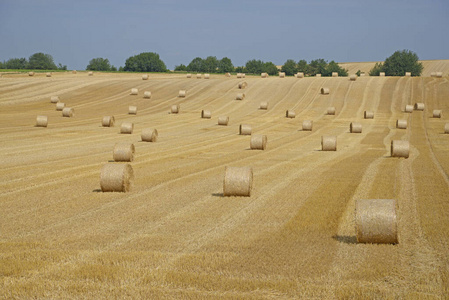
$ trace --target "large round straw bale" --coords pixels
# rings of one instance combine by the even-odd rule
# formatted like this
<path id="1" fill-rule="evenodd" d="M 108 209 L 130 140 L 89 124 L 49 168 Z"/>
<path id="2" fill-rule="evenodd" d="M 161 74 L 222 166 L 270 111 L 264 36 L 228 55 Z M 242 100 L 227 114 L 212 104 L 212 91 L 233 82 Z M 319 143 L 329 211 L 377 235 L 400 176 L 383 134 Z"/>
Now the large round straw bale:
<path id="1" fill-rule="evenodd" d="M 279 76 L 280 78 L 284 78 L 285 76 L 285 72 L 279 72 Z"/>
<path id="2" fill-rule="evenodd" d="M 120 133 L 123 134 L 132 134 L 133 132 L 134 124 L 129 122 L 125 122 L 121 124 Z"/>
<path id="3" fill-rule="evenodd" d="M 391 143 L 391 156 L 394 157 L 401 157 L 408 158 L 409 156 L 409 152 L 410 146 L 408 141 L 396 140 L 392 140 Z"/>
<path id="4" fill-rule="evenodd" d="M 335 107 L 328 107 L 327 110 L 327 114 L 330 115 L 335 115 L 336 110 Z"/>
<path id="5" fill-rule="evenodd" d="M 141 135 L 141 140 L 145 142 L 156 142 L 158 137 L 158 131 L 155 129 L 150 128 L 146 128 L 142 130 Z"/>
<path id="6" fill-rule="evenodd" d="M 355 223 L 356 221 L 356 235 L 358 243 L 372 243 L 393 244 L 398 243 L 396 208 L 396 201 L 393 199 L 358 199 L 356 202 Z"/>
<path id="7" fill-rule="evenodd" d="M 350 80 L 352 81 L 356 81 L 357 79 L 357 75 L 353 74 L 351 75 L 350 76 Z"/>
<path id="8" fill-rule="evenodd" d="M 145 91 L 144 94 L 144 98 L 150 99 L 151 97 L 151 91 Z"/>
<path id="9" fill-rule="evenodd" d="M 265 135 L 251 135 L 250 146 L 251 149 L 256 150 L 265 150 L 267 141 L 267 136 Z"/>
<path id="10" fill-rule="evenodd" d="M 132 88 L 131 91 L 131 95 L 137 95 L 138 93 L 138 89 L 136 88 Z"/>
<path id="11" fill-rule="evenodd" d="M 29 77 L 30 76 L 34 76 L 35 73 L 33 72 L 28 72 Z"/>
<path id="12" fill-rule="evenodd" d="M 374 112 L 372 111 L 364 111 L 364 119 L 373 119 L 374 117 Z"/>
<path id="13" fill-rule="evenodd" d="M 421 111 L 423 111 L 425 107 L 425 104 L 423 103 L 415 103 L 414 108 L 414 110 Z"/>
<path id="14" fill-rule="evenodd" d="M 93 76 L 93 72 L 91 70 L 89 73 L 88 71 L 88 76 Z"/>
<path id="15" fill-rule="evenodd" d="M 131 188 L 134 177 L 133 167 L 129 164 L 122 164 L 108 163 L 102 167 L 101 172 L 100 180 L 100 184 L 102 192 L 128 192 Z"/>
<path id="16" fill-rule="evenodd" d="M 325 95 L 329 94 L 330 91 L 329 88 L 321 88 L 321 94 Z"/>
<path id="17" fill-rule="evenodd" d="M 218 125 L 220 125 L 227 126 L 229 121 L 229 117 L 227 116 L 219 116 L 218 121 Z"/>
<path id="18" fill-rule="evenodd" d="M 178 114 L 180 109 L 179 105 L 172 105 L 171 108 L 171 113 L 174 114 Z"/>
<path id="19" fill-rule="evenodd" d="M 409 113 L 413 112 L 414 107 L 412 106 L 414 105 L 406 105 L 405 108 L 405 112 Z"/>
<path id="20" fill-rule="evenodd" d="M 105 127 L 113 127 L 115 122 L 115 120 L 114 116 L 104 116 L 102 120 L 102 126 Z"/>
<path id="21" fill-rule="evenodd" d="M 60 99 L 59 100 L 59 96 L 51 96 L 51 103 L 58 103 Z"/>
<path id="22" fill-rule="evenodd" d="M 411 76 L 411 72 L 405 72 L 405 76 L 411 77 L 409 76 Z"/>
<path id="23" fill-rule="evenodd" d="M 247 74 L 243 73 L 241 74 L 242 78 L 245 78 L 247 76 L 245 75 Z"/>
<path id="24" fill-rule="evenodd" d="M 259 109 L 263 110 L 267 110 L 268 108 L 268 102 L 264 101 L 265 102 L 261 102 L 260 105 Z"/>
<path id="25" fill-rule="evenodd" d="M 238 93 L 236 96 L 236 100 L 243 100 L 245 98 L 245 94 L 243 93 Z"/>
<path id="26" fill-rule="evenodd" d="M 436 72 L 431 72 L 430 76 L 433 77 L 437 76 L 436 75 Z"/>
<path id="27" fill-rule="evenodd" d="M 360 123 L 355 122 L 351 122 L 350 125 L 350 133 L 362 133 L 362 124 Z"/>
<path id="28" fill-rule="evenodd" d="M 335 136 L 322 136 L 321 139 L 322 151 L 336 151 L 337 149 L 337 137 Z"/>
<path id="29" fill-rule="evenodd" d="M 231 77 L 231 73 L 227 72 L 229 73 L 225 73 L 226 78 L 227 77 Z"/>
<path id="30" fill-rule="evenodd" d="M 253 175 L 253 171 L 251 167 L 225 167 L 225 173 L 223 185 L 223 196 L 250 196 L 252 187 Z"/>
<path id="31" fill-rule="evenodd" d="M 321 77 L 321 74 L 316 74 L 316 77 Z"/>
<path id="32" fill-rule="evenodd" d="M 297 78 L 303 78 L 304 77 L 304 73 L 302 72 L 298 72 L 296 75 Z"/>
<path id="33" fill-rule="evenodd" d="M 210 74 L 204 74 L 204 79 L 209 79 L 210 78 Z"/>
<path id="34" fill-rule="evenodd" d="M 286 113 L 286 117 L 289 118 L 295 118 L 295 111 L 291 110 L 287 110 Z"/>
<path id="35" fill-rule="evenodd" d="M 59 102 L 57 103 L 56 104 L 56 110 L 58 111 L 62 111 L 64 109 L 65 105 L 65 103 Z"/>
<path id="36" fill-rule="evenodd" d="M 433 110 L 433 118 L 441 118 L 442 114 L 442 110 Z"/>
<path id="37" fill-rule="evenodd" d="M 74 117 L 75 113 L 74 114 L 74 109 L 72 108 L 67 107 L 63 108 L 62 112 L 62 116 L 65 117 Z"/>
<path id="38" fill-rule="evenodd" d="M 77 74 L 77 70 L 72 70 L 72 74 Z"/>
<path id="39" fill-rule="evenodd" d="M 117 162 L 124 161 L 128 162 L 132 162 L 134 160 L 135 148 L 134 144 L 132 143 L 118 143 L 114 145 L 113 154 L 113 160 Z"/>
<path id="40" fill-rule="evenodd" d="M 442 78 L 443 74 L 443 72 L 435 72 L 435 77 L 440 78 Z"/>
<path id="41" fill-rule="evenodd" d="M 237 78 L 243 78 L 243 77 L 242 73 L 237 73 Z"/>
<path id="42" fill-rule="evenodd" d="M 338 72 L 332 72 L 332 77 L 338 77 L 339 76 Z"/>
<path id="43" fill-rule="evenodd" d="M 186 97 L 186 90 L 179 90 L 178 98 L 179 97 Z"/>
<path id="44" fill-rule="evenodd" d="M 51 77 L 52 75 L 52 73 L 48 72 L 46 73 L 46 77 Z"/>
<path id="45" fill-rule="evenodd" d="M 186 76 L 187 78 L 191 78 L 192 76 L 191 72 L 190 74 L 189 72 Z"/>
<path id="46" fill-rule="evenodd" d="M 302 130 L 305 131 L 312 131 L 313 123 L 313 121 L 311 120 L 304 120 L 302 124 Z"/>
<path id="47" fill-rule="evenodd" d="M 37 116 L 36 121 L 36 127 L 47 127 L 48 123 L 48 117 L 46 116 Z"/>
<path id="48" fill-rule="evenodd" d="M 197 75 L 196 73 L 196 78 L 199 79 L 203 78 L 202 77 L 202 74 L 198 73 Z"/>
<path id="49" fill-rule="evenodd" d="M 251 125 L 245 124 L 240 124 L 239 129 L 239 134 L 242 135 L 251 135 L 252 131 Z"/>
<path id="50" fill-rule="evenodd" d="M 144 74 L 143 76 L 142 74 L 142 80 L 148 80 L 149 79 L 149 75 L 148 74 Z"/>
<path id="51" fill-rule="evenodd" d="M 268 73 L 261 73 L 261 78 L 268 78 Z"/>
<path id="52" fill-rule="evenodd" d="M 449 123 L 446 123 L 444 127 L 444 132 L 445 134 L 449 134 Z"/>
<path id="53" fill-rule="evenodd" d="M 379 75 L 381 77 L 385 77 L 385 72 L 380 72 Z"/>
<path id="54" fill-rule="evenodd" d="M 129 106 L 129 110 L 128 114 L 136 115 L 137 113 L 137 107 L 135 106 Z"/>
<path id="55" fill-rule="evenodd" d="M 240 82 L 239 81 L 238 88 L 241 89 L 245 89 L 247 87 L 247 83 L 244 81 Z"/>
<path id="56" fill-rule="evenodd" d="M 211 119 L 209 118 L 211 118 L 211 112 L 208 110 L 202 110 L 201 114 L 201 118 Z"/>
<path id="57" fill-rule="evenodd" d="M 396 128 L 401 129 L 407 129 L 407 124 L 408 126 L 407 122 L 408 124 L 407 120 L 403 119 L 398 119 L 396 123 Z"/>

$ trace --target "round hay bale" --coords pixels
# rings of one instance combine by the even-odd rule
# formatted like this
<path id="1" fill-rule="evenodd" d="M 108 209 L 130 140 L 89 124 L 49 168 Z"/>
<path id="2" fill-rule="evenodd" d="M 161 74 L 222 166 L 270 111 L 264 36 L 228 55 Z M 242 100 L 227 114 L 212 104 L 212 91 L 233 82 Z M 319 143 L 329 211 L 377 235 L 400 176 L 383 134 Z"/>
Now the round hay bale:
<path id="1" fill-rule="evenodd" d="M 332 72 L 332 77 L 338 77 L 339 76 L 338 72 Z"/>
<path id="2" fill-rule="evenodd" d="M 337 137 L 335 136 L 323 136 L 322 135 L 321 140 L 322 151 L 336 151 L 337 149 Z"/>
<path id="3" fill-rule="evenodd" d="M 263 110 L 267 110 L 268 108 L 268 102 L 264 101 L 265 102 L 261 102 L 260 105 L 259 109 Z"/>
<path id="4" fill-rule="evenodd" d="M 251 167 L 225 167 L 225 173 L 223 185 L 223 196 L 245 196 L 249 197 L 251 193 L 253 178 L 253 171 Z"/>
<path id="5" fill-rule="evenodd" d="M 60 101 L 59 96 L 51 96 L 51 103 L 58 103 Z"/>
<path id="6" fill-rule="evenodd" d="M 240 82 L 239 81 L 238 88 L 241 89 L 245 89 L 247 87 L 247 83 L 244 81 Z"/>
<path id="7" fill-rule="evenodd" d="M 137 113 L 137 107 L 135 106 L 129 106 L 129 110 L 128 114 L 136 115 Z"/>
<path id="8" fill-rule="evenodd" d="M 155 129 L 150 128 L 146 128 L 142 130 L 141 135 L 141 140 L 145 142 L 156 142 L 158 137 L 158 131 Z"/>
<path id="9" fill-rule="evenodd" d="M 224 75 L 227 77 L 231 77 L 231 72 L 230 74 L 229 72 Z"/>
<path id="10" fill-rule="evenodd" d="M 433 77 L 437 76 L 436 75 L 436 72 L 431 72 L 430 76 Z"/>
<path id="11" fill-rule="evenodd" d="M 243 78 L 243 77 L 242 73 L 237 73 L 237 78 Z"/>
<path id="12" fill-rule="evenodd" d="M 449 134 L 449 123 L 446 123 L 444 127 L 444 132 L 445 134 Z"/>
<path id="13" fill-rule="evenodd" d="M 268 73 L 261 73 L 261 78 L 268 78 Z"/>
<path id="14" fill-rule="evenodd" d="M 412 105 L 407 105 L 406 104 L 405 109 L 404 111 L 408 113 L 412 113 L 414 108 L 414 106 Z"/>
<path id="15" fill-rule="evenodd" d="M 129 122 L 125 122 L 121 124 L 120 133 L 123 134 L 131 134 L 133 133 L 134 125 L 133 123 Z"/>
<path id="16" fill-rule="evenodd" d="M 394 244 L 398 243 L 397 223 L 396 212 L 396 200 L 392 199 L 358 199 L 356 202 L 355 220 L 356 226 L 356 235 L 358 243 Z"/>
<path id="17" fill-rule="evenodd" d="M 433 110 L 433 118 L 441 118 L 442 114 L 442 110 Z"/>
<path id="18" fill-rule="evenodd" d="M 321 74 L 316 74 L 316 77 L 321 77 Z"/>
<path id="19" fill-rule="evenodd" d="M 220 125 L 227 126 L 229 121 L 229 117 L 227 116 L 219 116 L 218 121 L 218 125 Z"/>
<path id="20" fill-rule="evenodd" d="M 47 127 L 48 123 L 48 118 L 47 116 L 43 116 L 39 115 L 38 117 L 37 115 L 36 122 L 36 127 Z"/>
<path id="21" fill-rule="evenodd" d="M 251 149 L 254 150 L 265 150 L 267 141 L 267 136 L 265 135 L 251 135 L 250 146 Z"/>
<path id="22" fill-rule="evenodd" d="M 401 157 L 408 158 L 409 156 L 409 152 L 410 146 L 408 141 L 396 140 L 392 140 L 391 143 L 391 156 L 394 157 Z"/>
<path id="23" fill-rule="evenodd" d="M 134 177 L 133 167 L 129 164 L 122 164 L 108 163 L 102 167 L 101 171 L 100 180 L 100 184 L 102 192 L 128 192 L 132 185 Z"/>
<path id="24" fill-rule="evenodd" d="M 330 91 L 329 88 L 321 88 L 321 94 L 324 95 L 328 95 Z"/>
<path id="25" fill-rule="evenodd" d="M 138 93 L 138 89 L 136 88 L 132 88 L 131 91 L 131 95 L 137 95 Z"/>
<path id="26" fill-rule="evenodd" d="M 72 74 L 77 74 L 77 70 L 72 70 Z"/>
<path id="27" fill-rule="evenodd" d="M 279 78 L 285 78 L 285 72 L 279 72 Z"/>
<path id="28" fill-rule="evenodd" d="M 302 124 L 302 130 L 305 131 L 312 131 L 313 123 L 313 121 L 311 120 L 304 120 Z"/>
<path id="29" fill-rule="evenodd" d="M 210 74 L 204 74 L 204 79 L 210 79 Z"/>
<path id="30" fill-rule="evenodd" d="M 398 119 L 396 123 L 396 128 L 401 129 L 407 129 L 407 124 L 408 126 L 407 122 L 408 124 L 407 120 L 403 119 Z"/>
<path id="31" fill-rule="evenodd" d="M 186 97 L 186 90 L 179 90 L 178 98 L 179 97 Z"/>
<path id="32" fill-rule="evenodd" d="M 363 73 L 360 74 L 360 77 L 363 77 L 367 75 L 363 72 Z"/>
<path id="33" fill-rule="evenodd" d="M 135 148 L 134 144 L 132 143 L 116 143 L 113 149 L 113 160 L 116 162 L 131 162 L 134 160 Z"/>
<path id="34" fill-rule="evenodd" d="M 188 78 L 191 78 L 192 76 L 193 75 L 189 73 L 185 76 Z"/>
<path id="35" fill-rule="evenodd" d="M 75 115 L 74 110 L 73 108 L 65 107 L 64 107 L 62 111 L 62 116 L 65 117 L 74 117 Z"/>
<path id="36" fill-rule="evenodd" d="M 414 110 L 421 111 L 423 111 L 425 107 L 425 104 L 423 103 L 415 103 L 414 108 Z"/>
<path id="37" fill-rule="evenodd" d="M 151 98 L 151 91 L 145 91 L 144 94 L 144 98 L 149 99 Z"/>
<path id="38" fill-rule="evenodd" d="M 239 127 L 239 134 L 242 135 L 250 135 L 252 134 L 252 130 L 251 125 L 245 124 L 240 124 Z"/>
<path id="39" fill-rule="evenodd" d="M 335 107 L 328 107 L 327 110 L 327 115 L 335 115 L 336 110 Z"/>
<path id="40" fill-rule="evenodd" d="M 374 117 L 374 112 L 372 111 L 364 111 L 364 119 L 373 119 Z"/>
<path id="41" fill-rule="evenodd" d="M 88 71 L 88 76 L 93 76 L 93 72 L 91 70 L 89 73 Z"/>
<path id="42" fill-rule="evenodd" d="M 236 96 L 236 100 L 243 100 L 245 98 L 245 94 L 243 93 L 238 93 Z"/>
<path id="43" fill-rule="evenodd" d="M 244 74 L 243 72 L 241 76 L 243 77 L 241 78 L 243 78 L 247 77 L 246 76 L 245 72 Z"/>
<path id="44" fill-rule="evenodd" d="M 202 74 L 198 74 L 200 73 L 196 74 L 196 78 L 199 79 L 203 78 L 202 77 Z"/>
<path id="45" fill-rule="evenodd" d="M 65 103 L 59 102 L 57 103 L 56 104 L 56 111 L 62 111 L 64 109 L 65 105 Z"/>
<path id="46" fill-rule="evenodd" d="M 353 74 L 354 75 L 350 75 L 350 81 L 356 81 L 357 79 L 357 75 Z"/>
<path id="47" fill-rule="evenodd" d="M 435 77 L 440 78 L 442 78 L 443 74 L 443 72 L 435 72 Z"/>
<path id="48" fill-rule="evenodd" d="M 380 72 L 379 75 L 381 77 L 385 77 L 385 72 Z"/>
<path id="49" fill-rule="evenodd" d="M 211 119 L 209 118 L 211 118 L 211 112 L 208 110 L 202 110 L 201 114 L 201 118 Z"/>
<path id="50" fill-rule="evenodd" d="M 52 75 L 52 73 L 48 72 L 47 74 L 46 72 L 46 77 L 51 77 Z"/>
<path id="51" fill-rule="evenodd" d="M 33 72 L 28 72 L 29 77 L 30 76 L 34 76 L 35 73 Z"/>
<path id="52" fill-rule="evenodd" d="M 287 110 L 286 113 L 286 117 L 289 118 L 295 118 L 295 111 L 291 110 Z"/>
<path id="53" fill-rule="evenodd" d="M 355 122 L 351 122 L 350 125 L 350 133 L 362 133 L 362 124 L 360 123 Z"/>
<path id="54" fill-rule="evenodd" d="M 171 113 L 174 114 L 178 114 L 180 109 L 179 105 L 172 105 L 171 108 Z"/>
<path id="55" fill-rule="evenodd" d="M 304 78 L 304 73 L 302 72 L 298 72 L 296 75 L 297 78 Z"/>
<path id="56" fill-rule="evenodd" d="M 113 127 L 115 123 L 115 119 L 114 116 L 104 116 L 102 120 L 102 126 L 105 127 Z"/>
<path id="57" fill-rule="evenodd" d="M 142 74 L 142 80 L 148 80 L 149 79 L 149 75 L 148 74 L 144 74 L 143 76 Z"/>
<path id="58" fill-rule="evenodd" d="M 410 77 L 411 76 L 411 72 L 405 72 L 405 76 Z"/>

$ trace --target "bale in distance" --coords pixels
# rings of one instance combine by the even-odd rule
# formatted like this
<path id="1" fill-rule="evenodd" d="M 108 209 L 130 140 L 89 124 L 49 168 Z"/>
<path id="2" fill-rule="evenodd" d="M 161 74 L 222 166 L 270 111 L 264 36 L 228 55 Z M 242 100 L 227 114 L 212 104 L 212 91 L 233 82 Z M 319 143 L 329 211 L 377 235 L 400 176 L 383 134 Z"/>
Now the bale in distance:
<path id="1" fill-rule="evenodd" d="M 285 72 L 279 72 L 279 78 L 285 78 Z"/>
<path id="2" fill-rule="evenodd" d="M 410 146 L 408 141 L 396 140 L 392 140 L 391 143 L 391 157 L 401 157 L 408 158 L 409 156 L 409 152 Z"/>
<path id="3" fill-rule="evenodd" d="M 241 75 L 242 78 L 245 78 L 246 76 L 245 72 L 244 74 L 243 72 Z"/>
<path id="4" fill-rule="evenodd" d="M 379 75 L 381 77 L 385 77 L 385 72 L 380 72 Z"/>
<path id="5" fill-rule="evenodd" d="M 363 71 L 360 75 L 360 77 L 362 77 L 366 76 L 366 75 Z"/>
<path id="6" fill-rule="evenodd" d="M 350 133 L 362 133 L 362 124 L 357 122 L 351 122 L 350 125 Z"/>
<path id="7" fill-rule="evenodd" d="M 423 103 L 415 103 L 414 108 L 414 110 L 421 111 L 423 111 L 425 107 L 425 104 Z"/>
<path id="8" fill-rule="evenodd" d="M 267 136 L 265 135 L 251 135 L 250 145 L 250 149 L 255 150 L 265 150 L 266 148 L 267 140 Z"/>
<path id="9" fill-rule="evenodd" d="M 405 72 L 405 76 L 410 77 L 411 76 L 411 72 Z"/>
<path id="10" fill-rule="evenodd" d="M 65 103 L 59 102 L 57 103 L 56 104 L 56 111 L 62 111 L 64 109 L 65 105 Z"/>
<path id="11" fill-rule="evenodd" d="M 178 114 L 180 109 L 179 105 L 172 105 L 171 108 L 171 113 L 174 114 Z"/>
<path id="12" fill-rule="evenodd" d="M 229 117 L 227 116 L 219 116 L 218 121 L 218 125 L 220 125 L 227 126 L 229 121 Z"/>
<path id="13" fill-rule="evenodd" d="M 156 142 L 158 137 L 158 133 L 157 129 L 147 128 L 146 128 L 142 130 L 141 135 L 141 140 L 145 142 Z"/>
<path id="14" fill-rule="evenodd" d="M 210 74 L 204 74 L 204 79 L 209 79 L 210 78 Z"/>
<path id="15" fill-rule="evenodd" d="M 401 129 L 407 129 L 407 124 L 408 126 L 407 122 L 408 124 L 407 120 L 403 119 L 398 119 L 396 122 L 396 128 Z"/>
<path id="16" fill-rule="evenodd" d="M 239 135 L 250 135 L 252 134 L 252 130 L 251 125 L 245 124 L 240 124 L 239 127 Z"/>
<path id="17" fill-rule="evenodd" d="M 444 132 L 445 134 L 449 134 L 449 123 L 446 123 L 444 127 Z"/>
<path id="18" fill-rule="evenodd" d="M 129 106 L 129 109 L 128 114 L 136 115 L 137 113 L 137 107 L 135 106 Z"/>
<path id="19" fill-rule="evenodd" d="M 435 77 L 440 78 L 442 78 L 443 74 L 443 72 L 435 72 Z"/>
<path id="20" fill-rule="evenodd" d="M 151 91 L 145 91 L 144 94 L 144 98 L 149 99 L 151 98 Z"/>
<path id="21" fill-rule="evenodd" d="M 392 199 L 359 199 L 356 203 L 355 221 L 356 225 L 356 235 L 358 243 L 394 244 L 398 243 L 396 208 L 396 200 Z"/>
<path id="22" fill-rule="evenodd" d="M 65 107 L 64 107 L 62 111 L 62 116 L 65 117 L 74 117 L 75 113 L 74 114 L 74 110 L 73 108 Z"/>
<path id="23" fill-rule="evenodd" d="M 321 74 L 316 74 L 316 77 L 321 77 Z"/>
<path id="24" fill-rule="evenodd" d="M 441 118 L 442 114 L 442 110 L 433 110 L 433 118 Z"/>
<path id="25" fill-rule="evenodd" d="M 189 72 L 186 76 L 187 78 L 191 78 L 192 76 L 191 72 L 190 74 Z"/>
<path id="26" fill-rule="evenodd" d="M 239 82 L 238 87 L 240 89 L 244 89 L 248 86 L 247 85 L 246 81 L 241 81 L 243 82 Z"/>
<path id="27" fill-rule="evenodd" d="M 178 97 L 186 97 L 186 90 L 179 90 Z"/>
<path id="28" fill-rule="evenodd" d="M 291 110 L 287 110 L 286 113 L 286 117 L 289 118 L 295 118 L 295 111 Z"/>
<path id="29" fill-rule="evenodd" d="M 51 103 L 58 103 L 60 101 L 59 96 L 51 96 Z"/>
<path id="30" fill-rule="evenodd" d="M 36 74 L 33 72 L 28 72 L 29 77 L 30 76 L 34 76 Z"/>
<path id="31" fill-rule="evenodd" d="M 101 170 L 100 180 L 100 184 L 102 192 L 128 192 L 132 185 L 134 177 L 133 167 L 129 164 L 122 164 L 108 163 L 103 166 Z"/>
<path id="32" fill-rule="evenodd" d="M 245 196 L 249 197 L 251 194 L 253 178 L 253 171 L 251 167 L 225 167 L 225 173 L 223 185 L 223 196 Z"/>
<path id="33" fill-rule="evenodd" d="M 142 74 L 142 80 L 148 80 L 149 79 L 149 75 L 148 74 L 144 74 L 143 76 Z"/>
<path id="34" fill-rule="evenodd" d="M 121 124 L 120 133 L 123 134 L 131 134 L 133 133 L 134 125 L 133 123 L 129 122 L 125 122 Z"/>
<path id="35" fill-rule="evenodd" d="M 351 76 L 350 74 L 350 81 L 356 81 L 357 79 L 357 75 L 356 74 L 352 74 Z"/>
<path id="36" fill-rule="evenodd" d="M 132 88 L 131 91 L 131 95 L 137 95 L 138 93 L 138 89 L 136 88 Z"/>
<path id="37" fill-rule="evenodd" d="M 115 119 L 114 116 L 104 116 L 102 120 L 102 126 L 105 127 L 113 127 L 115 123 Z"/>
<path id="38" fill-rule="evenodd" d="M 196 78 L 199 79 L 203 78 L 202 77 L 202 74 L 198 73 L 197 75 L 196 73 Z"/>
<path id="39" fill-rule="evenodd" d="M 227 77 L 231 77 L 231 72 L 230 74 L 229 72 L 224 75 Z"/>
<path id="40" fill-rule="evenodd" d="M 326 95 L 328 95 L 330 91 L 329 88 L 321 88 L 321 94 Z"/>
<path id="41" fill-rule="evenodd" d="M 373 119 L 374 117 L 374 112 L 372 111 L 364 111 L 364 119 Z"/>
<path id="42" fill-rule="evenodd" d="M 261 102 L 259 108 L 259 109 L 263 110 L 267 110 L 268 108 L 268 102 L 264 101 L 265 102 Z"/>
<path id="43" fill-rule="evenodd" d="M 201 114 L 201 118 L 210 119 L 211 117 L 211 112 L 208 110 L 202 110 Z"/>
<path id="44" fill-rule="evenodd" d="M 268 78 L 268 73 L 261 73 L 261 78 Z"/>
<path id="45" fill-rule="evenodd" d="M 304 120 L 302 124 L 302 130 L 305 131 L 312 131 L 313 123 L 313 121 L 311 120 Z"/>
<path id="46" fill-rule="evenodd" d="M 327 115 L 335 115 L 336 110 L 335 107 L 328 107 L 327 110 Z"/>
<path id="47" fill-rule="evenodd" d="M 48 125 L 48 117 L 46 116 L 39 115 L 38 117 L 37 115 L 36 122 L 36 127 L 47 127 Z"/>
<path id="48" fill-rule="evenodd" d="M 72 70 L 72 74 L 77 74 L 77 70 Z"/>
<path id="49" fill-rule="evenodd" d="M 46 72 L 46 77 L 51 77 L 52 75 L 52 73 L 48 72 L 47 74 Z"/>
<path id="50" fill-rule="evenodd" d="M 302 72 L 298 72 L 296 75 L 297 78 L 304 78 L 304 73 Z"/>
<path id="51" fill-rule="evenodd" d="M 335 136 L 322 136 L 321 139 L 322 151 L 336 151 L 337 149 L 337 137 Z"/>
<path id="52" fill-rule="evenodd" d="M 338 77 L 339 76 L 338 72 L 332 72 L 332 77 Z"/>
<path id="53" fill-rule="evenodd" d="M 245 94 L 243 93 L 238 93 L 236 96 L 236 100 L 243 100 L 245 98 Z"/>
<path id="54" fill-rule="evenodd" d="M 243 78 L 243 74 L 241 73 L 237 73 L 237 78 Z"/>
<path id="55" fill-rule="evenodd" d="M 131 162 L 134 160 L 135 148 L 134 144 L 132 143 L 116 143 L 113 149 L 113 160 L 116 162 Z"/>
<path id="56" fill-rule="evenodd" d="M 88 71 L 88 76 L 93 76 L 93 72 L 91 70 L 89 73 Z"/>
<path id="57" fill-rule="evenodd" d="M 437 76 L 436 75 L 436 72 L 431 72 L 430 76 L 433 77 Z"/>
<path id="58" fill-rule="evenodd" d="M 406 104 L 405 109 L 404 111 L 408 113 L 412 113 L 414 109 L 414 106 L 412 105 L 407 105 Z"/>

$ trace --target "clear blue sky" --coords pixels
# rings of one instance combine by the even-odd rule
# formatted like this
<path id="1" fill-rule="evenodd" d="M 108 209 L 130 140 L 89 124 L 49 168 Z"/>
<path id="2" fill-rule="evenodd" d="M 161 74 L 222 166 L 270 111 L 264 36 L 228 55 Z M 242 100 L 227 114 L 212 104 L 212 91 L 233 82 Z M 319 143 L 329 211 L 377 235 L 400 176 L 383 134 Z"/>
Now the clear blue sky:
<path id="1" fill-rule="evenodd" d="M 190 0 L 186 1 L 174 0 L 104 0 L 0 0 L 0 61 L 12 58 L 28 57 L 37 52 L 52 54 L 56 63 L 67 65 L 69 69 L 84 70 L 91 59 L 98 57 L 108 58 L 115 67 L 123 66 L 128 57 L 144 52 L 157 52 L 170 70 L 180 64 L 187 64 L 195 57 L 215 56 L 219 59 L 229 57 L 235 66 L 244 65 L 249 59 L 259 59 L 281 65 L 288 59 L 308 61 L 319 58 L 340 62 L 373 61 L 383 60 L 397 50 L 408 49 L 417 53 L 420 59 L 449 59 L 449 0 L 340 0 Z"/>

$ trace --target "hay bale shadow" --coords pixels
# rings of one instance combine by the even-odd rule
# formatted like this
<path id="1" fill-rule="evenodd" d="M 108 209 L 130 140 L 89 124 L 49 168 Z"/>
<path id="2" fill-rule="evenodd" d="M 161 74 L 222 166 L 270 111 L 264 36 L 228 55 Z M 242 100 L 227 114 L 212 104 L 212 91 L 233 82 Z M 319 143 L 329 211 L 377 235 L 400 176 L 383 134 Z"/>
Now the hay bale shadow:
<path id="1" fill-rule="evenodd" d="M 356 236 L 347 236 L 335 235 L 331 237 L 338 242 L 349 244 L 357 244 L 357 240 Z"/>
<path id="2" fill-rule="evenodd" d="M 95 189 L 91 192 L 97 193 L 101 193 L 103 191 L 100 189 Z"/>
<path id="3" fill-rule="evenodd" d="M 215 197 L 224 197 L 224 194 L 222 193 L 212 193 L 212 196 Z"/>

